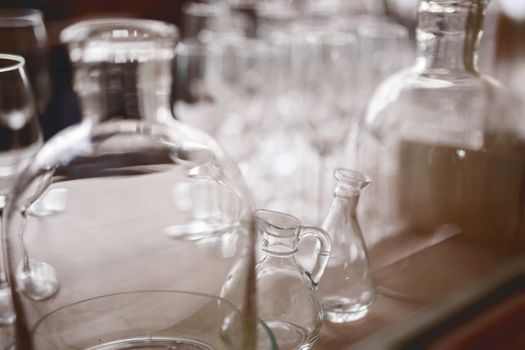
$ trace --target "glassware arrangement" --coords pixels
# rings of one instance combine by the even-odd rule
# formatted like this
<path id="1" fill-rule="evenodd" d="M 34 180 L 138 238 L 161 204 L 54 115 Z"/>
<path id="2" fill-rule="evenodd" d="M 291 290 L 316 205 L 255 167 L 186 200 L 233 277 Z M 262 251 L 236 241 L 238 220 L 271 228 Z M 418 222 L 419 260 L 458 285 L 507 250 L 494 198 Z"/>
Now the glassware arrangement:
<path id="1" fill-rule="evenodd" d="M 310 349 L 316 341 L 322 324 L 323 314 L 317 291 L 317 286 L 324 272 L 331 250 L 330 238 L 326 232 L 319 227 L 302 225 L 298 219 L 287 214 L 265 210 L 257 210 L 255 214 L 259 239 L 262 239 L 262 255 L 256 266 L 257 291 L 258 295 L 258 315 L 272 331 L 281 350 L 292 349 Z M 307 237 L 313 237 L 318 241 L 319 247 L 315 256 L 315 262 L 311 270 L 307 271 L 296 261 L 295 256 L 299 242 Z"/>
<path id="2" fill-rule="evenodd" d="M 16 315 L 16 348 L 34 350 L 77 348 L 115 349 L 162 346 L 203 349 L 255 349 L 258 341 L 261 348 L 273 348 L 273 341 L 267 327 L 257 329 L 255 310 L 255 237 L 249 193 L 237 168 L 212 138 L 198 130 L 173 119 L 170 110 L 171 65 L 177 33 L 173 26 L 159 21 L 109 18 L 83 21 L 66 28 L 60 38 L 68 47 L 75 74 L 74 88 L 80 98 L 84 115 L 84 122 L 61 132 L 36 153 L 34 160 L 18 178 L 5 213 L 5 246 L 7 267 Z M 34 293 L 32 287 L 43 280 L 36 278 L 34 268 L 36 261 L 48 264 L 55 270 L 59 288 L 51 299 Z M 65 198 L 65 209 L 42 216 L 30 215 L 30 208 L 49 193 L 59 189 Z M 25 279 L 17 278 L 21 270 Z"/>
<path id="3" fill-rule="evenodd" d="M 434 300 L 482 276 L 503 262 L 522 253 L 525 245 L 525 227 L 523 223 L 523 141 L 525 137 L 524 123 L 516 108 L 517 104 L 499 82 L 477 71 L 477 48 L 482 26 L 486 2 L 475 0 L 457 1 L 422 0 L 419 5 L 419 22 L 417 30 L 418 54 L 415 65 L 388 78 L 377 90 L 368 108 L 359 143 L 359 166 L 375 181 L 360 207 L 372 264 L 377 276 L 384 277 L 383 286 L 407 296 L 425 300 Z"/>
<path id="4" fill-rule="evenodd" d="M 0 51 L 13 51 L 39 63 L 25 71 L 22 57 L 0 53 L 0 201 L 13 194 L 5 213 L 5 259 L 10 286 L 0 277 L 0 323 L 10 323 L 18 313 L 16 348 L 41 350 L 66 348 L 115 349 L 150 347 L 205 349 L 298 349 L 310 349 L 316 341 L 323 319 L 336 324 L 365 318 L 379 294 L 417 301 L 436 300 L 522 252 L 525 245 L 522 190 L 525 128 L 519 117 L 518 104 L 497 81 L 477 71 L 477 51 L 486 0 L 421 0 L 419 5 L 418 52 L 415 66 L 390 75 L 406 66 L 411 54 L 407 29 L 384 18 L 380 1 L 233 1 L 212 3 L 190 3 L 184 7 L 183 41 L 176 46 L 177 32 L 172 25 L 150 20 L 103 19 L 84 21 L 65 29 L 60 38 L 68 47 L 74 70 L 74 89 L 80 99 L 84 118 L 81 124 L 64 131 L 43 147 L 36 112 L 45 107 L 50 77 L 45 67 L 46 36 L 40 12 L 28 10 L 0 11 L 0 31 L 10 33 L 0 38 Z M 321 221 L 325 208 L 327 170 L 335 167 L 336 188 L 322 229 L 300 223 L 309 219 Z M 252 212 L 251 197 L 243 178 L 253 190 L 256 206 L 271 209 Z M 175 64 L 174 105 L 170 106 L 172 60 Z M 312 264 L 309 240 L 317 242 L 317 253 Z M 28 80 L 34 84 L 38 102 L 33 102 Z M 371 183 L 375 180 L 358 207 L 361 192 Z M 342 168 L 350 165 L 363 173 Z"/>
<path id="5" fill-rule="evenodd" d="M 256 39 L 246 37 L 251 34 L 236 30 L 239 26 L 229 19 L 232 13 L 222 4 L 195 4 L 187 9 L 210 9 L 198 31 L 207 35 L 198 36 L 199 43 L 186 41 L 178 49 L 182 61 L 196 65 L 185 73 L 177 76 L 176 87 L 186 96 L 177 100 L 174 107 L 176 117 L 209 131 L 235 159 L 253 191 L 257 207 L 292 213 L 303 220 L 313 218 L 319 225 L 328 204 L 324 200 L 329 169 L 338 166 L 355 166 L 355 147 L 358 121 L 376 83 L 406 62 L 397 57 L 404 57 L 409 49 L 407 32 L 403 27 L 388 22 L 376 30 L 358 30 L 361 26 L 387 22 L 383 17 L 366 16 L 368 3 L 360 2 L 353 7 L 341 2 L 258 1 L 245 8 L 246 2 L 230 2 L 234 18 L 239 11 L 254 18 Z M 213 23 L 212 7 L 225 12 L 220 31 Z M 371 49 L 381 52 L 372 57 Z M 187 22 L 193 22 L 188 10 Z M 387 56 L 390 66 L 382 61 Z M 363 55 L 359 53 L 363 47 L 367 49 Z M 369 14 L 380 15 L 380 11 L 374 11 Z"/>
<path id="6" fill-rule="evenodd" d="M 356 171 L 342 168 L 334 169 L 335 188 L 331 205 L 322 227 L 330 234 L 332 245 L 332 251 L 319 290 L 321 297 L 325 320 L 334 323 L 341 323 L 359 320 L 366 316 L 375 301 L 376 293 L 369 266 L 367 250 L 358 220 L 356 211 L 361 193 L 371 182 L 368 177 Z"/>

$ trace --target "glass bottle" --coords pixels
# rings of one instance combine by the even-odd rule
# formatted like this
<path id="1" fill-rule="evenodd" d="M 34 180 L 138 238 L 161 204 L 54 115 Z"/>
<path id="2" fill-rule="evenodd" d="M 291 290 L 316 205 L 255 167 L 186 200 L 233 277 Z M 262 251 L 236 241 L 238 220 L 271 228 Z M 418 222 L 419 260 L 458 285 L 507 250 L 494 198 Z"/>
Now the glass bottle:
<path id="1" fill-rule="evenodd" d="M 359 167 L 373 179 L 374 185 L 360 207 L 372 266 L 378 285 L 402 296 L 423 300 L 435 300 L 475 279 L 480 278 L 512 257 L 523 253 L 525 245 L 524 199 L 525 167 L 525 124 L 516 109 L 516 104 L 505 88 L 493 79 L 479 72 L 477 68 L 477 51 L 487 0 L 421 0 L 419 4 L 417 33 L 418 51 L 415 65 L 388 78 L 377 89 L 362 124 L 358 148 Z"/>
<path id="2" fill-rule="evenodd" d="M 375 291 L 370 272 L 366 247 L 357 218 L 356 209 L 361 193 L 371 182 L 369 178 L 359 172 L 347 169 L 339 168 L 334 170 L 334 176 L 336 183 L 331 205 L 322 227 L 329 233 L 332 244 L 332 251 L 322 281 L 319 288 L 325 319 L 334 323 L 340 323 L 358 320 L 364 317 L 368 312 L 375 300 Z"/>
<path id="3" fill-rule="evenodd" d="M 74 87 L 81 100 L 84 117 L 83 123 L 64 130 L 43 146 L 27 169 L 19 176 L 5 212 L 4 220 L 7 269 L 16 313 L 16 349 L 33 350 L 77 348 L 108 349 L 168 348 L 219 349 L 254 349 L 256 336 L 255 299 L 255 244 L 250 195 L 238 170 L 213 139 L 200 131 L 173 119 L 169 106 L 172 61 L 177 35 L 175 27 L 162 22 L 138 19 L 110 19 L 85 20 L 66 28 L 60 39 L 67 44 L 75 75 Z M 34 259 L 50 264 L 56 272 L 59 288 L 51 298 L 38 298 L 27 288 L 36 282 L 31 263 Z M 62 209 L 37 216 L 30 209 L 51 193 L 59 190 L 62 194 Z M 270 349 L 274 346 L 271 340 L 265 342 Z M 25 274 L 23 279 L 18 278 L 20 269 Z"/>
<path id="4" fill-rule="evenodd" d="M 311 348 L 318 337 L 323 318 L 322 308 L 318 297 L 317 286 L 326 266 L 330 254 L 331 246 L 328 234 L 322 229 L 312 226 L 302 225 L 298 219 L 287 214 L 266 210 L 257 210 L 255 214 L 257 230 L 262 241 L 262 255 L 256 266 L 258 309 L 258 315 L 270 328 L 276 339 L 280 350 L 295 349 L 307 350 Z M 296 260 L 295 254 L 300 240 L 308 237 L 312 237 L 318 240 L 320 248 L 316 253 L 314 265 L 310 271 L 306 271 Z"/>

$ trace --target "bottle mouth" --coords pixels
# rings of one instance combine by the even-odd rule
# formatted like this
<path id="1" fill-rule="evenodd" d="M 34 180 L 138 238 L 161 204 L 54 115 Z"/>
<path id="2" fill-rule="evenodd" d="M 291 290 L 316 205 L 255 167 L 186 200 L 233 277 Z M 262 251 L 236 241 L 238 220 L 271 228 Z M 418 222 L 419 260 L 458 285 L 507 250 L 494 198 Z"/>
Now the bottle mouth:
<path id="1" fill-rule="evenodd" d="M 167 40 L 175 43 L 178 37 L 178 32 L 175 26 L 164 22 L 144 19 L 120 18 L 103 18 L 99 19 L 91 19 L 78 22 L 68 27 L 61 32 L 60 37 L 60 42 L 67 43 L 81 42 L 87 40 L 101 40 L 115 42 L 134 42 L 142 40 L 154 41 L 157 40 Z"/>
<path id="2" fill-rule="evenodd" d="M 334 171 L 334 177 L 338 185 L 342 185 L 359 190 L 361 190 L 368 186 L 372 181 L 368 176 L 358 171 L 342 168 L 336 168 Z"/>
<path id="3" fill-rule="evenodd" d="M 171 60 L 174 54 L 174 50 L 178 37 L 177 27 L 164 22 L 152 20 L 124 18 L 104 18 L 81 21 L 68 27 L 61 32 L 60 37 L 61 42 L 69 45 L 69 55 L 72 62 L 92 62 L 96 63 L 103 62 L 121 63 L 130 62 L 142 62 L 164 60 Z"/>

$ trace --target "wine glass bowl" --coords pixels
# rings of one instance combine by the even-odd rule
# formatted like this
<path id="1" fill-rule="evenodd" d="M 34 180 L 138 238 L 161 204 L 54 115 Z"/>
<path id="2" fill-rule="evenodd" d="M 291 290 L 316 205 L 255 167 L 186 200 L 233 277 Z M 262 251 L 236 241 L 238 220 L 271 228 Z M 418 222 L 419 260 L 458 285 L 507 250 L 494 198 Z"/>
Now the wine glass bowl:
<path id="1" fill-rule="evenodd" d="M 50 87 L 51 81 L 49 65 L 47 35 L 43 20 L 43 15 L 39 10 L 33 9 L 23 9 L 0 9 L 0 52 L 16 54 L 21 55 L 25 59 L 26 70 L 34 92 L 37 106 L 39 113 L 44 113 L 51 96 L 51 91 Z"/>
<path id="2" fill-rule="evenodd" d="M 6 54 L 0 54 L 0 194 L 4 195 L 10 192 L 17 175 L 28 163 L 33 155 L 42 144 L 42 138 L 36 114 L 36 110 L 32 93 L 24 66 L 26 60 L 21 56 Z"/>

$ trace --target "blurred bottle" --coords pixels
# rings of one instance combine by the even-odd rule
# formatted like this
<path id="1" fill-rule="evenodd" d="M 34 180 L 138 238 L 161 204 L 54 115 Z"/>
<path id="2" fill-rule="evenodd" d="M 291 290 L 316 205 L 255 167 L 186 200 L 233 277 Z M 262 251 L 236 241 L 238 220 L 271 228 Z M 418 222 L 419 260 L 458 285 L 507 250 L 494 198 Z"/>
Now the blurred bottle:
<path id="1" fill-rule="evenodd" d="M 384 277 L 383 283 L 390 288 L 421 299 L 435 299 L 463 285 L 469 280 L 480 277 L 503 261 L 521 253 L 525 244 L 524 201 L 525 165 L 525 126 L 517 109 L 516 103 L 507 90 L 492 78 L 481 75 L 477 68 L 477 48 L 485 12 L 486 1 L 469 0 L 454 2 L 442 0 L 422 0 L 419 5 L 418 56 L 414 67 L 396 74 L 384 81 L 377 90 L 368 108 L 359 145 L 359 160 L 362 168 L 376 183 L 363 203 L 363 219 L 373 265 Z"/>

